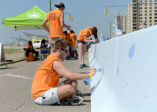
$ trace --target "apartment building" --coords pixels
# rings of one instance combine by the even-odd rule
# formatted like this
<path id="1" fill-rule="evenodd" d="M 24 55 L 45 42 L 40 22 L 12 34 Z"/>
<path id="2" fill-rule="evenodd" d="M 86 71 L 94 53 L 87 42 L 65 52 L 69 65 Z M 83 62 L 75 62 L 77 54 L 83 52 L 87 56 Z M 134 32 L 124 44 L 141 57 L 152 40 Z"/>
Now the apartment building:
<path id="1" fill-rule="evenodd" d="M 128 5 L 128 12 L 127 16 L 124 16 L 118 17 L 118 15 L 115 20 L 118 21 L 115 23 L 121 23 L 116 25 L 120 26 L 119 29 L 120 27 L 122 31 L 127 33 L 135 31 L 139 29 L 139 26 L 144 25 L 145 27 L 146 28 L 154 25 L 157 24 L 157 0 L 131 0 L 131 1 Z M 119 21 L 117 18 L 120 18 Z"/>
<path id="2" fill-rule="evenodd" d="M 117 25 L 118 29 L 119 29 L 124 33 L 126 33 L 128 29 L 127 30 L 128 26 L 128 23 L 127 25 L 128 21 L 128 15 L 124 16 L 117 16 L 115 19 L 115 24 Z"/>

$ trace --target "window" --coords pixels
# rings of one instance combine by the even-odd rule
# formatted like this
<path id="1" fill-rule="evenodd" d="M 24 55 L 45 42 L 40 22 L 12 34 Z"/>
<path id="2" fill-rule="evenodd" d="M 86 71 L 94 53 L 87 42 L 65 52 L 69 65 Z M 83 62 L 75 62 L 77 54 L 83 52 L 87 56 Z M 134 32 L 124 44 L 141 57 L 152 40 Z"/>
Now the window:
<path id="1" fill-rule="evenodd" d="M 40 43 L 40 41 L 34 41 L 34 43 Z"/>

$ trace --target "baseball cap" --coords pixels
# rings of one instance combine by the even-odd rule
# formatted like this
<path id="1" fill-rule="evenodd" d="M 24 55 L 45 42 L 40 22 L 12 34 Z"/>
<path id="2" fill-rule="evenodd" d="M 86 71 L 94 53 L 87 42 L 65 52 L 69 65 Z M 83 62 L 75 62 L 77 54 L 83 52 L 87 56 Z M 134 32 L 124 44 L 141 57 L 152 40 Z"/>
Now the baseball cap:
<path id="1" fill-rule="evenodd" d="M 65 5 L 61 2 L 58 3 L 54 5 L 54 6 L 58 8 L 62 8 L 61 7 L 65 8 Z"/>

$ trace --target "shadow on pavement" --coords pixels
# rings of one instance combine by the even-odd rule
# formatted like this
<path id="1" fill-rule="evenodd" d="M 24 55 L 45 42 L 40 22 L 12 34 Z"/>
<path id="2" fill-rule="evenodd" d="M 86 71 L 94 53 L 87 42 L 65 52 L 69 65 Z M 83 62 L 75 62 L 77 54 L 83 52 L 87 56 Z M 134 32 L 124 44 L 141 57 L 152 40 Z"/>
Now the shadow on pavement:
<path id="1" fill-rule="evenodd" d="M 83 93 L 80 95 L 84 97 L 85 96 L 90 96 L 90 93 Z"/>
<path id="2" fill-rule="evenodd" d="M 91 102 L 91 100 L 85 100 L 82 102 Z"/>
<path id="3" fill-rule="evenodd" d="M 0 65 L 0 70 L 2 70 L 7 69 L 5 70 L 11 69 L 15 69 L 17 67 L 7 67 L 6 69 L 5 65 L 1 66 Z"/>
<path id="4" fill-rule="evenodd" d="M 44 106 L 45 108 L 46 106 L 52 106 L 53 107 L 53 106 L 60 106 L 60 107 L 63 107 L 63 106 L 74 106 L 69 104 L 66 105 L 62 105 L 62 104 L 53 104 L 53 105 L 39 105 L 39 106 Z M 77 106 L 82 106 L 87 104 L 81 104 Z M 88 102 L 88 100 L 86 100 L 82 102 Z M 38 105 L 38 104 L 37 104 Z"/>

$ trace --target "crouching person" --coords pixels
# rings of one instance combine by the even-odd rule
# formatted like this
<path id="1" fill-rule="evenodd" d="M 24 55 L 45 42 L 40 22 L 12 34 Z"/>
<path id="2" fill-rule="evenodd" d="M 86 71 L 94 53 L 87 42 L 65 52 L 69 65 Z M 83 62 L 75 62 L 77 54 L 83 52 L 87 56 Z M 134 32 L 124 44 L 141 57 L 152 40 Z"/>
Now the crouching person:
<path id="1" fill-rule="evenodd" d="M 36 52 L 32 45 L 32 41 L 28 41 L 28 45 L 26 51 L 26 58 L 27 62 L 32 61 L 38 60 L 37 59 L 37 58 L 39 54 L 39 52 L 37 50 Z"/>
<path id="2" fill-rule="evenodd" d="M 35 102 L 35 103 L 43 105 L 56 104 L 61 104 L 59 103 L 65 104 L 63 103 L 74 105 L 80 105 L 83 100 L 81 97 L 77 96 L 76 97 L 77 84 L 77 80 L 80 80 L 86 78 L 91 77 L 96 74 L 96 69 L 94 69 L 94 68 L 90 70 L 90 73 L 86 74 L 82 74 L 70 72 L 68 69 L 67 70 L 61 61 L 63 61 L 66 57 L 68 54 L 69 47 L 67 43 L 63 40 L 57 40 L 55 43 L 53 51 L 53 53 L 48 56 L 42 63 L 35 73 L 35 74 L 32 85 L 32 96 Z M 62 82 L 59 82 L 59 78 L 60 76 L 66 78 L 66 80 Z"/>

